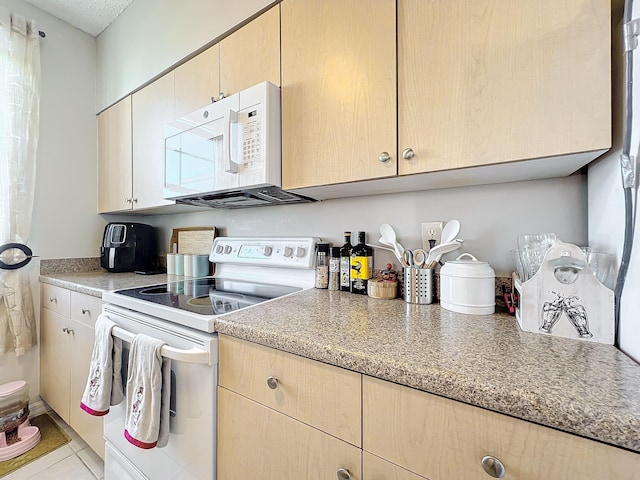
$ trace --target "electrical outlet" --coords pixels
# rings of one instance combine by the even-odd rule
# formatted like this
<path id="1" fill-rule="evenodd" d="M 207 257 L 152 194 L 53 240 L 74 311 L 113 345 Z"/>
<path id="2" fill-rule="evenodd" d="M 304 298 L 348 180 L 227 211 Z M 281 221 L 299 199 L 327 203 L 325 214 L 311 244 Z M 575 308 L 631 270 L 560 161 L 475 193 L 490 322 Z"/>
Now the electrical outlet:
<path id="1" fill-rule="evenodd" d="M 443 221 L 435 221 L 430 222 L 422 222 L 422 248 L 428 252 L 434 246 L 441 242 L 441 238 L 442 232 L 444 225 Z"/>

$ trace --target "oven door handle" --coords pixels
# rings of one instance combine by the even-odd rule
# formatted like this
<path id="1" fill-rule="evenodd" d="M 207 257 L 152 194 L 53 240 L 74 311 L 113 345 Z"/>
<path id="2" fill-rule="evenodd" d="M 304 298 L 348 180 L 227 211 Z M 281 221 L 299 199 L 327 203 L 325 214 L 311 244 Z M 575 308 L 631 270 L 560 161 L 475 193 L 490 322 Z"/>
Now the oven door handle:
<path id="1" fill-rule="evenodd" d="M 188 349 L 180 349 L 165 345 L 161 348 L 161 355 L 166 358 L 186 363 L 197 364 L 211 364 L 209 352 L 199 348 L 195 347 Z M 136 335 L 118 326 L 114 326 L 112 329 L 112 335 L 129 343 L 132 341 L 135 336 Z"/>

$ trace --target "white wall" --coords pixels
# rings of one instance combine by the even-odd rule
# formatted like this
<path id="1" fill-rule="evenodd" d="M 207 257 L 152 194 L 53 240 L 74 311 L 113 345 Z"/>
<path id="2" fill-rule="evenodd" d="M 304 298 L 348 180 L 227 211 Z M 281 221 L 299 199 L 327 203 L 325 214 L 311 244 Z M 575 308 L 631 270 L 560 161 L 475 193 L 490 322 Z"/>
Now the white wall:
<path id="1" fill-rule="evenodd" d="M 579 173 L 566 178 L 383 195 L 323 201 L 318 203 L 255 208 L 229 211 L 217 210 L 177 215 L 164 215 L 146 218 L 147 222 L 162 229 L 161 245 L 167 250 L 172 227 L 185 226 L 217 226 L 223 235 L 243 236 L 264 235 L 304 235 L 319 236 L 337 245 L 343 242 L 342 232 L 346 230 L 368 232 L 368 242 L 378 243 L 380 223 L 390 223 L 396 231 L 400 242 L 409 249 L 420 246 L 421 222 L 458 219 L 462 226 L 459 237 L 465 240 L 463 247 L 457 254 L 466 251 L 483 260 L 489 261 L 499 274 L 506 274 L 514 269 L 508 251 L 516 246 L 516 235 L 520 233 L 555 232 L 562 240 L 583 245 L 587 239 L 586 177 Z M 381 267 L 395 258 L 387 252 L 380 251 L 375 254 L 375 267 Z M 451 253 L 442 260 L 455 258 L 456 254 Z"/>
<path id="2" fill-rule="evenodd" d="M 97 108 L 99 112 L 109 106 L 191 54 L 271 4 L 275 0 L 179 0 L 135 0 L 98 38 L 98 59 Z"/>
<path id="3" fill-rule="evenodd" d="M 96 50 L 94 38 L 70 26 L 22 0 L 0 0 L 0 4 L 37 22 L 39 29 L 46 32 L 46 38 L 40 40 L 41 50 L 42 84 L 40 137 L 37 159 L 36 189 L 31 234 L 29 244 L 35 255 L 47 258 L 95 256 L 104 222 L 96 213 L 96 141 L 95 94 Z M 0 357 L 0 384 L 17 378 L 29 381 L 31 398 L 36 400 L 39 392 L 39 360 L 38 349 L 34 349 L 18 359 L 12 353 Z M 36 310 L 39 310 L 38 262 L 34 261 L 28 266 Z"/>

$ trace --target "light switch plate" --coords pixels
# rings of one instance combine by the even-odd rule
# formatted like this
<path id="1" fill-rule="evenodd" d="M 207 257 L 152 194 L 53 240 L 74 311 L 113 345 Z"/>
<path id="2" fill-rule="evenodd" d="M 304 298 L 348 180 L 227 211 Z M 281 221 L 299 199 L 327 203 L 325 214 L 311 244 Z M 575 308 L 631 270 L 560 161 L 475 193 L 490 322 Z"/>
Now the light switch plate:
<path id="1" fill-rule="evenodd" d="M 422 248 L 428 252 L 431 248 L 441 242 L 441 238 L 442 232 L 444 225 L 444 221 L 433 221 L 429 222 L 422 222 Z"/>

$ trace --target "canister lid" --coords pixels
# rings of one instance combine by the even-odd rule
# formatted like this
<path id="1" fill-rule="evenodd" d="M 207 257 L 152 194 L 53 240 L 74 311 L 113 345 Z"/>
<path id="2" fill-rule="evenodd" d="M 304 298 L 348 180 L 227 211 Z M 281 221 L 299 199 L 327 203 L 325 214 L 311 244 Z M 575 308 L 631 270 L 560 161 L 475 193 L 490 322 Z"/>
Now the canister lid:
<path id="1" fill-rule="evenodd" d="M 495 272 L 488 262 L 479 260 L 474 256 L 468 253 L 464 253 L 456 258 L 455 260 L 447 261 L 441 270 L 440 275 L 447 275 L 474 278 L 478 278 L 495 277 Z"/>
<path id="2" fill-rule="evenodd" d="M 0 397 L 5 397 L 13 394 L 26 387 L 26 381 L 21 380 L 19 381 L 15 381 L 7 383 L 0 385 Z"/>

